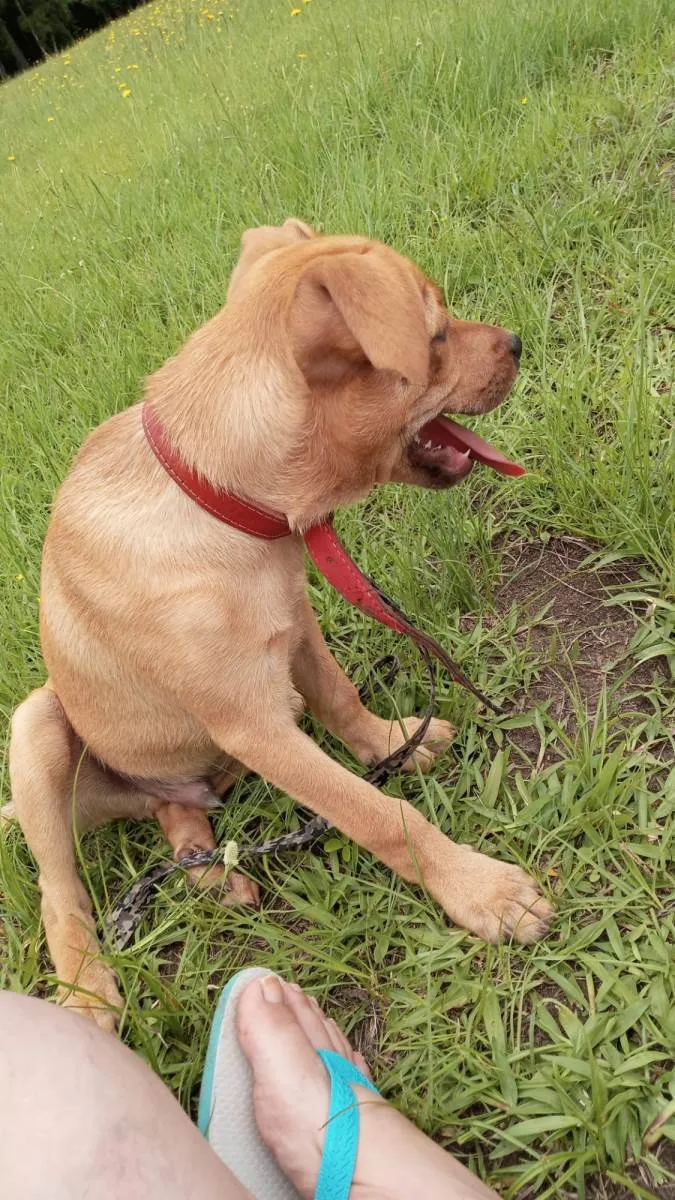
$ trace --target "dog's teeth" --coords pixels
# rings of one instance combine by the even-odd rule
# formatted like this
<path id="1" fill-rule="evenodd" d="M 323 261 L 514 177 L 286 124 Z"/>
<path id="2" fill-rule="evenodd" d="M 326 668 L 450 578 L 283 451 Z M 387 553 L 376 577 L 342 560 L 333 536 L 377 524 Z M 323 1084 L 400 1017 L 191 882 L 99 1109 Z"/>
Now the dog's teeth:
<path id="1" fill-rule="evenodd" d="M 433 441 L 431 439 L 423 441 L 420 434 L 416 434 L 413 439 L 413 443 L 427 450 L 432 450 L 439 449 L 439 447 L 434 445 Z"/>

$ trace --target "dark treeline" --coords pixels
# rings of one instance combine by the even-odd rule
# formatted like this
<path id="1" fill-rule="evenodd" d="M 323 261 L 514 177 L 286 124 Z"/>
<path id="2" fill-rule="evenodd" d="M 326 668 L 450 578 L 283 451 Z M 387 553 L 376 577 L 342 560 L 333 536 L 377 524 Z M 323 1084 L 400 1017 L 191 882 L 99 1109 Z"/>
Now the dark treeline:
<path id="1" fill-rule="evenodd" d="M 139 0 L 0 0 L 0 80 L 9 76 L 41 60 L 47 55 L 64 48 L 72 42 L 135 7 Z"/>

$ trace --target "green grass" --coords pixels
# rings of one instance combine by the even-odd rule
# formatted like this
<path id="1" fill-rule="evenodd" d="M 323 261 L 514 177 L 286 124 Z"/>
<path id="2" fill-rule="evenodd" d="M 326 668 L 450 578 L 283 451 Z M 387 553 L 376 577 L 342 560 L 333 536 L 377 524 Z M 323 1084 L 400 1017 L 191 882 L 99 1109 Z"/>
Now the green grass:
<path id="1" fill-rule="evenodd" d="M 114 956 L 127 1002 L 122 1031 L 188 1107 L 193 1103 L 217 988 L 235 967 L 255 961 L 300 980 L 355 1035 L 365 1037 L 380 1086 L 419 1124 L 511 1197 L 643 1196 L 672 1176 L 675 1129 L 673 902 L 675 784 L 672 693 L 675 569 L 673 402 L 668 390 L 673 316 L 667 249 L 672 243 L 672 6 L 664 0 L 478 0 L 470 5 L 441 0 L 312 0 L 294 17 L 284 0 L 208 4 L 159 1 L 0 89 L 0 373 L 3 413 L 0 561 L 3 583 L 1 705 L 4 717 L 43 676 L 37 630 L 40 549 L 51 496 L 91 426 L 137 399 L 143 379 L 222 303 L 242 228 L 297 215 L 330 232 L 368 232 L 410 255 L 444 286 L 454 311 L 519 329 L 526 349 L 516 394 L 484 427 L 530 470 L 518 484 L 483 473 L 449 496 L 388 489 L 339 522 L 359 561 L 496 696 L 519 707 L 516 721 L 488 721 L 468 698 L 442 681 L 438 708 L 460 726 L 455 750 L 426 778 L 392 783 L 456 838 L 531 866 L 555 895 L 559 917 L 551 937 L 536 948 L 489 947 L 445 924 L 433 904 L 339 837 L 328 853 L 306 854 L 256 868 L 265 896 L 261 914 L 228 912 L 176 879 L 165 886 L 133 947 Z M 522 611 L 497 604 L 505 537 L 541 544 L 560 534 L 583 538 L 598 558 L 619 560 L 638 626 L 620 673 L 645 660 L 631 701 L 611 675 L 590 706 L 555 641 L 548 656 L 577 716 L 564 727 L 526 692 L 545 666 Z M 0 983 L 18 990 L 49 992 L 50 975 L 39 918 L 35 867 L 17 829 L 0 840 Z M 81 866 L 101 913 L 163 849 L 157 828 L 111 825 L 83 841 Z M 396 642 L 315 582 L 314 601 L 342 663 L 360 669 Z M 248 780 L 216 823 L 222 841 L 256 827 L 279 834 L 296 820 L 290 801 Z M 405 651 L 406 674 L 379 708 L 407 710 L 424 700 L 424 677 Z M 528 758 L 519 747 L 517 726 L 528 724 L 541 750 Z"/>

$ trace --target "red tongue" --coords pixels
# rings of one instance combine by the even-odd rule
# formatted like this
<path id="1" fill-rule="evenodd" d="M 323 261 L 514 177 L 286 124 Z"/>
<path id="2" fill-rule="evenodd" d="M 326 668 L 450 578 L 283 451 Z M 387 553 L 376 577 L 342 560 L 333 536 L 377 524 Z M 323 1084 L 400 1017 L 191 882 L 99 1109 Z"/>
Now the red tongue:
<path id="1" fill-rule="evenodd" d="M 436 445 L 450 446 L 454 449 L 470 453 L 469 457 L 486 465 L 507 476 L 520 476 L 526 473 L 523 467 L 507 458 L 473 431 L 462 426 L 445 416 L 441 416 L 432 420 L 425 425 L 418 435 L 421 440 L 430 439 Z"/>

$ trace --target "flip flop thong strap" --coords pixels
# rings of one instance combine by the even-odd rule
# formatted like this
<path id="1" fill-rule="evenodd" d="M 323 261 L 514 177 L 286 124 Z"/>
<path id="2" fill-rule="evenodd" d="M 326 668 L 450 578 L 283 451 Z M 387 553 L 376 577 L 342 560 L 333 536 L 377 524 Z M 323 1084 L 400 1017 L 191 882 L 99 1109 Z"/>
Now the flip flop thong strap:
<path id="1" fill-rule="evenodd" d="M 336 1052 L 327 1050 L 318 1050 L 318 1054 L 328 1073 L 331 1086 L 330 1105 L 325 1134 L 323 1153 L 314 1200 L 348 1200 L 354 1174 L 358 1149 L 360 1120 L 359 1103 L 352 1089 L 354 1084 L 361 1085 L 379 1096 L 377 1089 L 352 1063 Z"/>

